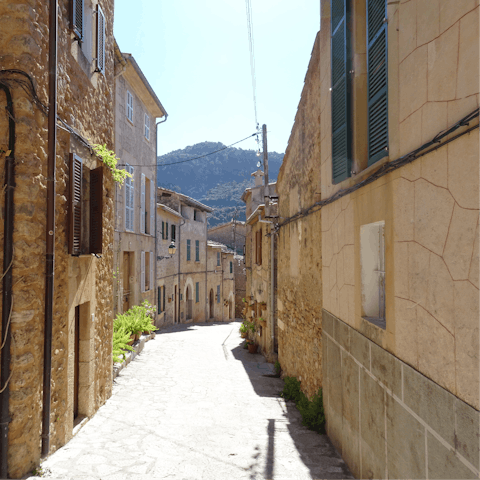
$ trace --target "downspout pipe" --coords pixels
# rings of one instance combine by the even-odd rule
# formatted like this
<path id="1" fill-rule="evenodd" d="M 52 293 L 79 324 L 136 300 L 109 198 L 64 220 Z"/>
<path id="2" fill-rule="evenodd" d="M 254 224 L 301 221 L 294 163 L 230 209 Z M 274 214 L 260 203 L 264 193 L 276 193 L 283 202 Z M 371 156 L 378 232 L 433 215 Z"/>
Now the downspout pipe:
<path id="1" fill-rule="evenodd" d="M 5 160 L 5 173 L 4 234 L 3 270 L 2 311 L 2 339 L 3 347 L 1 351 L 0 368 L 0 388 L 4 390 L 0 395 L 0 478 L 7 478 L 8 470 L 8 428 L 10 420 L 9 413 L 9 386 L 11 351 L 11 330 L 9 326 L 12 304 L 12 283 L 13 277 L 12 272 L 13 250 L 14 208 L 15 168 L 14 162 L 15 150 L 15 124 L 12 97 L 10 90 L 6 85 L 0 83 L 0 88 L 5 92 L 7 101 L 7 111 L 9 115 L 9 154 Z"/>
<path id="2" fill-rule="evenodd" d="M 50 446 L 51 385 L 52 351 L 53 308 L 54 296 L 55 236 L 55 204 L 56 144 L 57 94 L 57 49 L 58 27 L 58 0 L 50 0 L 49 11 L 49 87 L 48 136 L 47 185 L 46 242 L 45 304 L 44 353 L 43 388 L 42 438 L 42 456 L 48 455 Z"/>

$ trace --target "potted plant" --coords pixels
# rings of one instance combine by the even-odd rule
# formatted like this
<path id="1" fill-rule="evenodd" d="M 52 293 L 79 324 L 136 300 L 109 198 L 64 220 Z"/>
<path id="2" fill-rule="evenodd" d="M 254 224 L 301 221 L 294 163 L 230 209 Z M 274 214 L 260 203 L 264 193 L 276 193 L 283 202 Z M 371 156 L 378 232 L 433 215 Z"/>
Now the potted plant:
<path id="1" fill-rule="evenodd" d="M 247 339 L 247 344 L 249 353 L 253 354 L 257 353 L 258 345 L 253 342 L 254 341 L 248 340 Z"/>
<path id="2" fill-rule="evenodd" d="M 248 331 L 248 329 L 245 321 L 244 321 L 239 328 L 240 334 L 241 334 L 241 338 L 246 338 Z"/>

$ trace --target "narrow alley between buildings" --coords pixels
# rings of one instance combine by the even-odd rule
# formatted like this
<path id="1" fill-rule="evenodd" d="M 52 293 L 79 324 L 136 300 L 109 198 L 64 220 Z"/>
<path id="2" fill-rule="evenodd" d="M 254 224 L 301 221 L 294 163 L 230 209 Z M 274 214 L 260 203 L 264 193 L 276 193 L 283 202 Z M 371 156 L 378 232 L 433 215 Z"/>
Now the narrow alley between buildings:
<path id="1" fill-rule="evenodd" d="M 265 362 L 263 355 L 250 353 L 243 349 L 237 322 L 171 326 L 159 333 L 154 340 L 147 343 L 143 352 L 115 379 L 112 396 L 68 444 L 51 455 L 42 465 L 43 475 L 51 478 L 74 479 L 128 480 L 154 478 L 183 479 L 271 479 L 354 478 L 326 435 L 319 435 L 302 427 L 300 414 L 292 402 L 286 402 L 279 396 L 284 381 L 273 377 L 273 365 Z"/>

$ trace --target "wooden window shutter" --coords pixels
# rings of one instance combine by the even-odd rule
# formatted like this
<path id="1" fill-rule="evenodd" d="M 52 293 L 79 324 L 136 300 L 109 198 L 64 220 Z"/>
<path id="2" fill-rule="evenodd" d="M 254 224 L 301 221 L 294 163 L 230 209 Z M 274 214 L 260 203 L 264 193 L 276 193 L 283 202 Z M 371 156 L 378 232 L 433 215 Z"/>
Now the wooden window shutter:
<path id="1" fill-rule="evenodd" d="M 350 0 L 331 0 L 331 80 L 332 136 L 332 180 L 335 185 L 351 176 L 351 139 L 350 116 L 351 111 L 350 104 L 350 87 L 349 76 L 351 51 L 349 30 L 347 21 L 349 14 L 348 9 Z"/>
<path id="2" fill-rule="evenodd" d="M 172 241 L 175 241 L 176 239 L 176 227 L 177 226 L 173 225 L 171 227 L 171 237 Z"/>
<path id="3" fill-rule="evenodd" d="M 105 68 L 105 16 L 99 4 L 97 7 L 97 28 L 96 63 L 96 71 L 104 74 Z"/>
<path id="4" fill-rule="evenodd" d="M 163 300 L 163 312 L 165 309 L 165 286 L 163 286 L 163 298 L 162 296 Z"/>
<path id="5" fill-rule="evenodd" d="M 387 51 L 387 11 L 386 0 L 367 0 L 367 68 L 368 90 L 368 162 L 369 166 L 388 155 L 388 85 L 387 78 L 388 74 Z"/>
<path id="6" fill-rule="evenodd" d="M 200 302 L 199 301 L 199 282 L 196 282 L 196 303 Z"/>
<path id="7" fill-rule="evenodd" d="M 145 174 L 141 173 L 141 208 L 140 229 L 140 233 L 144 234 L 145 232 L 145 185 Z"/>
<path id="8" fill-rule="evenodd" d="M 141 292 L 145 292 L 145 251 L 141 251 Z"/>
<path id="9" fill-rule="evenodd" d="M 220 285 L 217 285 L 217 303 L 220 303 Z"/>
<path id="10" fill-rule="evenodd" d="M 103 165 L 90 172 L 90 253 L 94 253 L 98 254 L 102 253 L 103 233 Z"/>
<path id="11" fill-rule="evenodd" d="M 187 261 L 190 261 L 191 259 L 191 243 L 190 239 L 187 239 Z"/>
<path id="12" fill-rule="evenodd" d="M 166 222 L 165 235 L 165 239 L 169 240 L 168 239 L 168 234 L 169 226 L 168 222 Z"/>
<path id="13" fill-rule="evenodd" d="M 72 153 L 70 156 L 70 188 L 69 221 L 69 254 L 74 255 L 81 255 L 81 233 L 82 211 L 82 171 L 83 167 L 82 160 L 76 155 Z"/>
<path id="14" fill-rule="evenodd" d="M 165 223 L 166 222 L 162 221 L 162 229 L 161 231 L 162 239 L 165 239 Z"/>
<path id="15" fill-rule="evenodd" d="M 133 176 L 134 168 L 126 163 L 126 171 L 130 173 L 133 177 L 127 177 L 125 183 L 126 188 L 125 191 L 125 226 L 126 230 L 133 231 L 134 219 L 134 191 Z"/>
<path id="16" fill-rule="evenodd" d="M 195 243 L 195 259 L 197 262 L 200 261 L 199 254 L 199 240 L 196 240 Z"/>
<path id="17" fill-rule="evenodd" d="M 84 0 L 71 0 L 71 27 L 77 39 L 81 41 L 84 35 Z"/>
<path id="18" fill-rule="evenodd" d="M 161 287 L 157 287 L 157 307 L 158 313 L 160 313 L 162 312 L 161 305 Z"/>
<path id="19" fill-rule="evenodd" d="M 150 234 L 154 235 L 155 223 L 155 203 L 154 190 L 155 186 L 153 181 L 151 181 L 150 184 Z"/>

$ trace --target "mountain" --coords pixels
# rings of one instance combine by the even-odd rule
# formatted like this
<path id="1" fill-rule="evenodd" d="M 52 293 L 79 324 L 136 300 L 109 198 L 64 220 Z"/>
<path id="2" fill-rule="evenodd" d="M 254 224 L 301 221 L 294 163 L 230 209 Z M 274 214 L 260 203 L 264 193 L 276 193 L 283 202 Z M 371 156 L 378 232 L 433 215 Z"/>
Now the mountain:
<path id="1" fill-rule="evenodd" d="M 212 142 L 203 142 L 158 157 L 158 171 L 157 180 L 159 186 L 180 192 L 193 198 L 215 209 L 209 218 L 209 227 L 231 220 L 237 206 L 239 214 L 236 218 L 245 222 L 245 204 L 239 199 L 246 188 L 253 186 L 254 182 L 251 175 L 257 168 L 258 157 L 255 150 L 247 150 L 232 147 L 226 148 L 224 144 Z M 269 152 L 269 182 L 276 180 L 284 155 L 276 152 Z M 222 150 L 206 157 L 173 165 L 161 166 L 163 164 L 186 161 L 218 150 Z"/>

